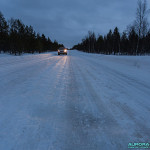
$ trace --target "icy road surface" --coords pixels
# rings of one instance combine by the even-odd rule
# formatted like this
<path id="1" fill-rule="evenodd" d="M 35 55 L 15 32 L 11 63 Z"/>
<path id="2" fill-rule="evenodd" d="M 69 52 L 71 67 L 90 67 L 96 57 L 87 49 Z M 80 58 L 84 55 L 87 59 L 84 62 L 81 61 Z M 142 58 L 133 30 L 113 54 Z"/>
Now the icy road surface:
<path id="1" fill-rule="evenodd" d="M 13 56 L 1 54 L 0 57 L 0 150 L 102 150 L 128 150 L 128 143 L 133 142 L 150 142 L 150 56 L 109 56 L 94 54 L 89 54 L 76 51 L 72 51 L 66 56 L 57 56 L 56 52 L 41 54 L 17 56 Z"/>

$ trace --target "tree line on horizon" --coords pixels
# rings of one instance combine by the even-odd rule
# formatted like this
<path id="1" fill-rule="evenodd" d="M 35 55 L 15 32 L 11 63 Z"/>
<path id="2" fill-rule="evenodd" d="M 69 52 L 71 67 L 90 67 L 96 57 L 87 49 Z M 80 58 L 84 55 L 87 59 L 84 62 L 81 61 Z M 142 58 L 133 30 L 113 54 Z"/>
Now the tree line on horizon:
<path id="1" fill-rule="evenodd" d="M 150 52 L 150 32 L 147 16 L 149 12 L 149 10 L 147 8 L 147 4 L 146 0 L 143 1 L 139 0 L 138 1 L 137 5 L 138 3 L 136 14 L 136 18 L 132 25 L 129 25 L 126 30 L 122 33 L 120 33 L 118 27 L 117 27 L 112 31 L 113 30 L 109 30 L 108 34 L 103 36 L 101 35 L 98 36 L 98 38 L 96 38 L 95 32 L 89 31 L 87 36 L 83 39 L 82 38 L 82 42 L 76 45 L 74 45 L 72 49 L 76 49 L 82 51 L 90 53 L 97 53 L 108 54 L 112 54 L 117 55 L 115 54 L 124 55 L 138 55 L 149 54 Z"/>
<path id="2" fill-rule="evenodd" d="M 20 55 L 23 53 L 32 53 L 32 54 L 36 52 L 40 53 L 50 51 L 54 51 L 58 49 L 59 47 L 63 47 L 63 44 L 60 44 L 55 40 L 53 43 L 49 37 L 47 39 L 44 34 L 40 35 L 40 34 L 35 32 L 32 26 L 24 25 L 22 21 L 18 19 L 15 19 L 11 18 L 10 20 L 6 21 L 6 20 L 1 12 L 0 13 L 0 52 L 8 53 L 16 55 Z"/>

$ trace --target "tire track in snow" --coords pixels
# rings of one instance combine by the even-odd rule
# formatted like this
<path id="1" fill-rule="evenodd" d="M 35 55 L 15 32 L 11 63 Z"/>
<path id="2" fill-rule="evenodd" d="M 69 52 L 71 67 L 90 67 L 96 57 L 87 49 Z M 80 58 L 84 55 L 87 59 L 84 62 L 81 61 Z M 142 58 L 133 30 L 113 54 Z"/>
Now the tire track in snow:
<path id="1" fill-rule="evenodd" d="M 109 139 L 109 141 L 107 140 L 105 141 L 104 139 L 103 143 L 104 143 L 107 145 L 105 149 L 108 149 L 108 147 L 112 149 L 124 149 L 123 142 L 125 140 L 124 136 L 126 131 L 119 125 L 116 119 L 111 113 L 109 109 L 109 108 L 105 102 L 104 104 L 104 100 L 102 100 L 99 93 L 102 92 L 95 89 L 98 88 L 94 85 L 96 85 L 95 80 L 93 80 L 91 76 L 86 71 L 86 67 L 84 66 L 85 69 L 84 70 L 80 69 L 80 65 L 77 65 L 78 70 L 80 70 L 81 75 L 83 78 L 82 80 L 84 81 L 87 93 L 87 98 L 88 96 L 92 104 L 96 106 L 99 112 L 98 117 L 97 115 L 99 122 L 98 120 L 99 126 L 98 124 L 99 131 L 96 131 L 100 134 L 103 133 L 103 136 L 108 138 L 105 139 Z M 76 61 L 83 65 L 80 60 Z M 101 135 L 100 137 L 97 137 L 101 139 L 102 139 Z M 117 133 L 116 131 L 117 129 Z"/>
<path id="2" fill-rule="evenodd" d="M 136 118 L 134 117 L 138 117 L 134 111 L 133 111 L 131 107 L 130 107 L 125 104 L 120 103 L 122 102 L 118 102 L 114 100 L 110 100 L 109 102 L 108 100 L 108 105 L 112 106 L 116 109 L 117 109 L 123 113 L 123 116 L 127 116 L 130 120 L 130 121 L 135 123 L 134 124 L 135 129 L 131 131 L 134 133 L 138 133 L 135 135 L 138 135 L 137 139 L 139 140 L 139 139 L 143 141 L 144 143 L 144 141 L 148 141 L 148 140 L 150 133 L 150 128 L 144 125 L 143 122 L 141 122 L 140 118 Z M 91 71 L 89 72 L 88 70 L 86 74 L 89 74 L 91 77 L 90 82 L 92 78 L 96 80 L 97 79 L 98 81 L 98 76 L 95 76 L 95 73 L 96 72 L 98 72 L 97 75 L 101 73 L 103 72 L 101 71 L 105 71 L 106 74 L 108 71 L 107 77 L 108 75 L 108 79 L 110 77 L 109 74 L 113 75 L 112 74 L 113 70 L 111 70 L 111 73 L 107 67 L 107 70 L 102 67 L 102 70 L 100 71 L 94 66 L 93 66 L 88 62 L 86 60 L 86 64 L 88 64 L 89 68 L 87 67 L 85 67 L 85 70 L 87 70 L 87 68 Z M 115 83 L 121 87 L 119 88 L 121 88 L 123 84 L 123 86 L 128 85 L 128 83 L 127 81 L 125 85 L 124 85 L 124 81 L 123 80 L 119 80 L 119 81 Z M 118 76 L 117 75 L 113 73 L 113 74 L 116 78 L 116 80 Z M 82 59 L 82 62 L 84 62 L 85 60 L 86 59 Z M 140 108 L 145 108 L 145 106 L 143 106 Z M 99 65 L 99 68 L 101 68 L 101 65 Z M 91 69 L 94 68 L 94 70 L 92 71 Z M 119 89 L 117 86 L 116 89 Z M 127 117 L 126 120 L 128 120 Z M 78 62 L 80 61 L 79 59 Z M 92 72 L 93 72 L 94 72 L 93 74 Z M 111 78 L 110 79 L 111 81 Z M 133 136 L 132 137 L 133 139 Z M 136 136 L 135 137 L 136 139 Z"/>
<path id="3" fill-rule="evenodd" d="M 19 138 L 22 138 L 25 143 L 18 143 L 15 147 L 14 149 L 23 149 L 21 148 L 27 149 L 26 144 L 31 146 L 30 147 L 29 149 L 35 150 L 42 149 L 49 149 L 53 144 L 56 139 L 57 131 L 57 127 L 59 124 L 59 117 L 58 119 L 59 112 L 57 108 L 59 107 L 60 102 L 60 97 L 62 94 L 62 90 L 58 90 L 59 87 L 60 89 L 60 85 L 61 79 L 59 75 L 56 81 L 56 76 L 61 73 L 64 69 L 65 63 L 65 58 L 64 60 L 62 56 L 58 62 L 55 62 L 55 65 L 47 67 L 41 74 L 42 76 L 38 78 L 47 78 L 43 82 L 47 85 L 48 83 L 51 84 L 48 88 L 47 86 L 47 90 L 44 94 L 43 92 L 42 95 L 48 95 L 51 97 L 44 98 L 43 96 L 43 102 L 39 101 L 35 102 L 31 105 L 28 106 L 31 108 L 30 113 L 30 123 L 32 127 L 32 121 L 34 124 L 34 120 L 36 122 L 36 126 L 33 125 L 34 133 L 32 134 L 30 132 L 30 128 L 25 131 Z M 54 79 L 46 77 L 49 75 L 48 72 L 52 72 L 51 77 L 55 77 L 53 78 Z M 35 86 L 36 87 L 37 87 L 41 86 L 39 81 L 37 82 Z M 51 88 L 51 91 L 48 91 L 49 88 Z M 31 134 L 31 137 L 27 136 Z M 32 93 L 34 91 L 31 91 L 31 95 Z M 57 90 L 57 94 L 56 92 L 55 90 Z M 49 79 L 50 81 L 46 80 Z M 49 125 L 49 126 L 46 125 L 50 124 Z M 44 75 L 46 74 L 47 76 Z M 54 87 L 56 86 L 57 88 Z"/>

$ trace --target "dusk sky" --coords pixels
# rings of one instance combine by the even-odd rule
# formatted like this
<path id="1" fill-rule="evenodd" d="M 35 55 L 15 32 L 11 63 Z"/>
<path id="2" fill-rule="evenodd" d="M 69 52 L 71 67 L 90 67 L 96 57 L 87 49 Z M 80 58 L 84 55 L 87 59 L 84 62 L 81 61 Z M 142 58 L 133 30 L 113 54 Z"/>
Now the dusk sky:
<path id="1" fill-rule="evenodd" d="M 22 20 L 24 24 L 33 26 L 36 32 L 43 33 L 47 36 L 52 40 L 56 39 L 59 43 L 63 43 L 67 47 L 71 47 L 81 41 L 87 34 L 89 30 L 94 31 L 96 35 L 100 34 L 104 35 L 104 34 L 108 33 L 109 29 L 114 29 L 115 26 L 117 26 L 121 32 L 126 29 L 127 25 L 131 24 L 135 18 L 136 9 L 137 5 L 137 0 L 0 0 L 0 11 L 2 12 L 6 19 L 10 19 L 11 17 L 16 18 Z M 146 1 L 148 2 L 148 9 L 150 5 L 150 2 Z"/>

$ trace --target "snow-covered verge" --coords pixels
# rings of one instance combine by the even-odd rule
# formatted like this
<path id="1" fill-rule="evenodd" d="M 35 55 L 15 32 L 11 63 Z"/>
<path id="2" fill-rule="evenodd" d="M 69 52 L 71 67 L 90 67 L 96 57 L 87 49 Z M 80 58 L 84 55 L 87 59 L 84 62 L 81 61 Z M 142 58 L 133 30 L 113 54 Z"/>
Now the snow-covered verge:
<path id="1" fill-rule="evenodd" d="M 128 142 L 150 142 L 150 120 L 149 116 L 150 110 L 150 56 L 110 56 L 95 54 L 89 54 L 77 51 L 70 51 L 68 56 L 57 56 L 57 52 L 31 55 L 15 56 L 1 54 L 0 57 L 0 139 L 0 149 L 11 150 L 71 150 L 93 150 L 106 149 L 104 150 L 128 149 Z"/>
<path id="2" fill-rule="evenodd" d="M 111 55 L 106 55 L 92 54 L 88 54 L 89 57 L 93 59 L 93 58 L 98 59 L 101 64 L 105 65 L 105 67 L 109 67 L 109 68 L 123 73 L 124 74 L 131 76 L 136 79 L 143 80 L 143 82 L 148 82 L 149 86 L 150 84 L 150 76 L 149 78 L 150 72 L 150 56 L 133 56 Z M 82 52 L 83 57 L 85 54 L 85 56 L 88 55 Z"/>

